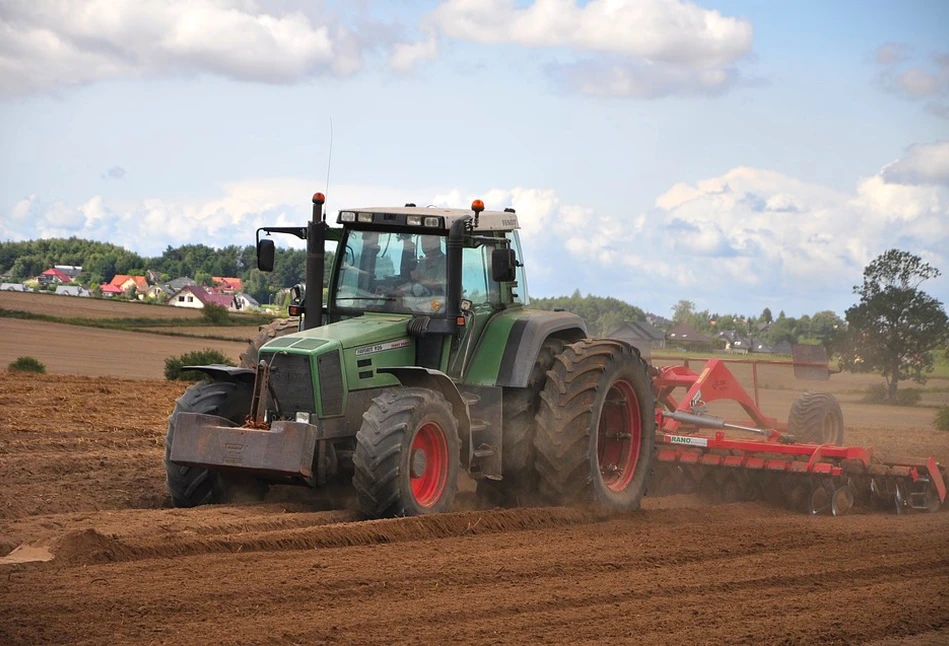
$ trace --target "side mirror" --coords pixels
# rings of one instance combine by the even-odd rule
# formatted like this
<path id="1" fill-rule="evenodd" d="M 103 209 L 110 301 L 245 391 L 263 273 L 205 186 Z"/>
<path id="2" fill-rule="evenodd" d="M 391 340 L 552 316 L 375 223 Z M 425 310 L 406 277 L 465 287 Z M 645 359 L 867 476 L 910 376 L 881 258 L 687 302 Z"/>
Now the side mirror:
<path id="1" fill-rule="evenodd" d="M 514 250 L 510 249 L 501 248 L 492 250 L 492 277 L 495 282 L 510 282 L 515 280 L 516 276 L 516 260 Z"/>
<path id="2" fill-rule="evenodd" d="M 260 271 L 269 272 L 273 271 L 275 254 L 275 245 L 273 240 L 269 239 L 263 239 L 258 241 L 257 248 L 257 266 Z"/>

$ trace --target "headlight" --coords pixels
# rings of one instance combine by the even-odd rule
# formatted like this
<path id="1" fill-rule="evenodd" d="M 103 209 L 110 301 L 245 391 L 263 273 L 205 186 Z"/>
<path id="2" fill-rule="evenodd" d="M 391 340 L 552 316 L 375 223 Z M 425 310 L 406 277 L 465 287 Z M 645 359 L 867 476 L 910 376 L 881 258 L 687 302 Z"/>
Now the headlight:
<path id="1" fill-rule="evenodd" d="M 373 220 L 373 213 L 358 213 L 358 222 L 363 223 L 371 223 Z"/>
<path id="2" fill-rule="evenodd" d="M 423 223 L 423 217 L 418 215 L 408 215 L 407 218 L 407 224 L 410 225 L 421 226 Z"/>
<path id="3" fill-rule="evenodd" d="M 345 212 L 340 212 L 339 217 L 339 222 L 344 223 L 349 223 L 354 222 L 356 217 L 354 212 L 349 212 L 343 211 Z"/>
<path id="4" fill-rule="evenodd" d="M 424 226 L 428 227 L 437 228 L 443 228 L 442 218 L 433 216 L 426 216 L 424 219 Z"/>

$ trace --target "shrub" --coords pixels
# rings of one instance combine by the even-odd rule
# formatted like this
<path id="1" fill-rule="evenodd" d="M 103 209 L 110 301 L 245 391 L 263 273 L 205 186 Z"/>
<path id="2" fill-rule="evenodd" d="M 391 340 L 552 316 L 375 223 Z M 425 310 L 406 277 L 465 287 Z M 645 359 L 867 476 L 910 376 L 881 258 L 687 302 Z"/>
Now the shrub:
<path id="1" fill-rule="evenodd" d="M 236 365 L 229 359 L 217 350 L 207 348 L 202 350 L 190 352 L 177 357 L 170 357 L 165 360 L 165 376 L 167 380 L 199 381 L 205 378 L 205 374 L 192 370 L 182 370 L 183 366 L 196 365 L 206 365 L 221 364 L 231 366 Z"/>
<path id="2" fill-rule="evenodd" d="M 887 398 L 888 394 L 887 385 L 880 383 L 869 387 L 862 399 L 862 403 L 885 404 L 889 403 Z M 915 388 L 905 388 L 897 390 L 894 405 L 901 406 L 914 406 L 920 401 L 922 394 L 920 390 Z"/>
<path id="3" fill-rule="evenodd" d="M 942 406 L 937 412 L 934 421 L 934 427 L 938 430 L 949 431 L 949 406 Z"/>
<path id="4" fill-rule="evenodd" d="M 35 358 L 28 356 L 21 356 L 7 366 L 10 372 L 19 372 L 44 373 L 46 372 L 46 368 L 44 364 Z"/>
<path id="5" fill-rule="evenodd" d="M 227 309 L 222 306 L 214 304 L 207 304 L 202 310 L 202 316 L 205 320 L 217 325 L 226 325 L 229 321 L 229 314 Z"/>

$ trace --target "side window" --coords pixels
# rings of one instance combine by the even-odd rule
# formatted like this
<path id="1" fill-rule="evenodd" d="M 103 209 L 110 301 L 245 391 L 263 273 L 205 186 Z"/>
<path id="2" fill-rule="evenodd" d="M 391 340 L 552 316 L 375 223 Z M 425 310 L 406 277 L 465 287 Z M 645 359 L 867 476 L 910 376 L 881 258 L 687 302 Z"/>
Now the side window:
<path id="1" fill-rule="evenodd" d="M 491 247 L 483 246 L 473 248 L 464 247 L 462 258 L 462 298 L 470 300 L 475 306 L 489 302 L 489 291 L 488 260 Z"/>
<path id="2" fill-rule="evenodd" d="M 514 249 L 516 258 L 519 264 L 516 269 L 516 284 L 511 291 L 511 298 L 514 303 L 520 303 L 526 306 L 530 303 L 526 277 L 524 271 L 524 260 L 518 235 L 516 231 L 508 231 L 504 235 L 510 242 L 511 248 Z"/>

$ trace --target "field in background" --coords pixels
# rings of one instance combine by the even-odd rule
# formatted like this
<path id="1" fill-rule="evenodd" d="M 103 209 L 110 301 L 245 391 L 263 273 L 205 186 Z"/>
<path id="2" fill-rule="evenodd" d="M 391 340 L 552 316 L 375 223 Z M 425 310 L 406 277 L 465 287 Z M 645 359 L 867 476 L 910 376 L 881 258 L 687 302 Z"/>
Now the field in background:
<path id="1" fill-rule="evenodd" d="M 157 319 L 162 320 L 189 319 L 198 320 L 202 318 L 201 311 L 176 307 L 127 301 L 115 301 L 103 299 L 71 297 L 45 293 L 24 293 L 5 291 L 0 291 L 0 309 L 67 318 L 110 319 Z"/>

